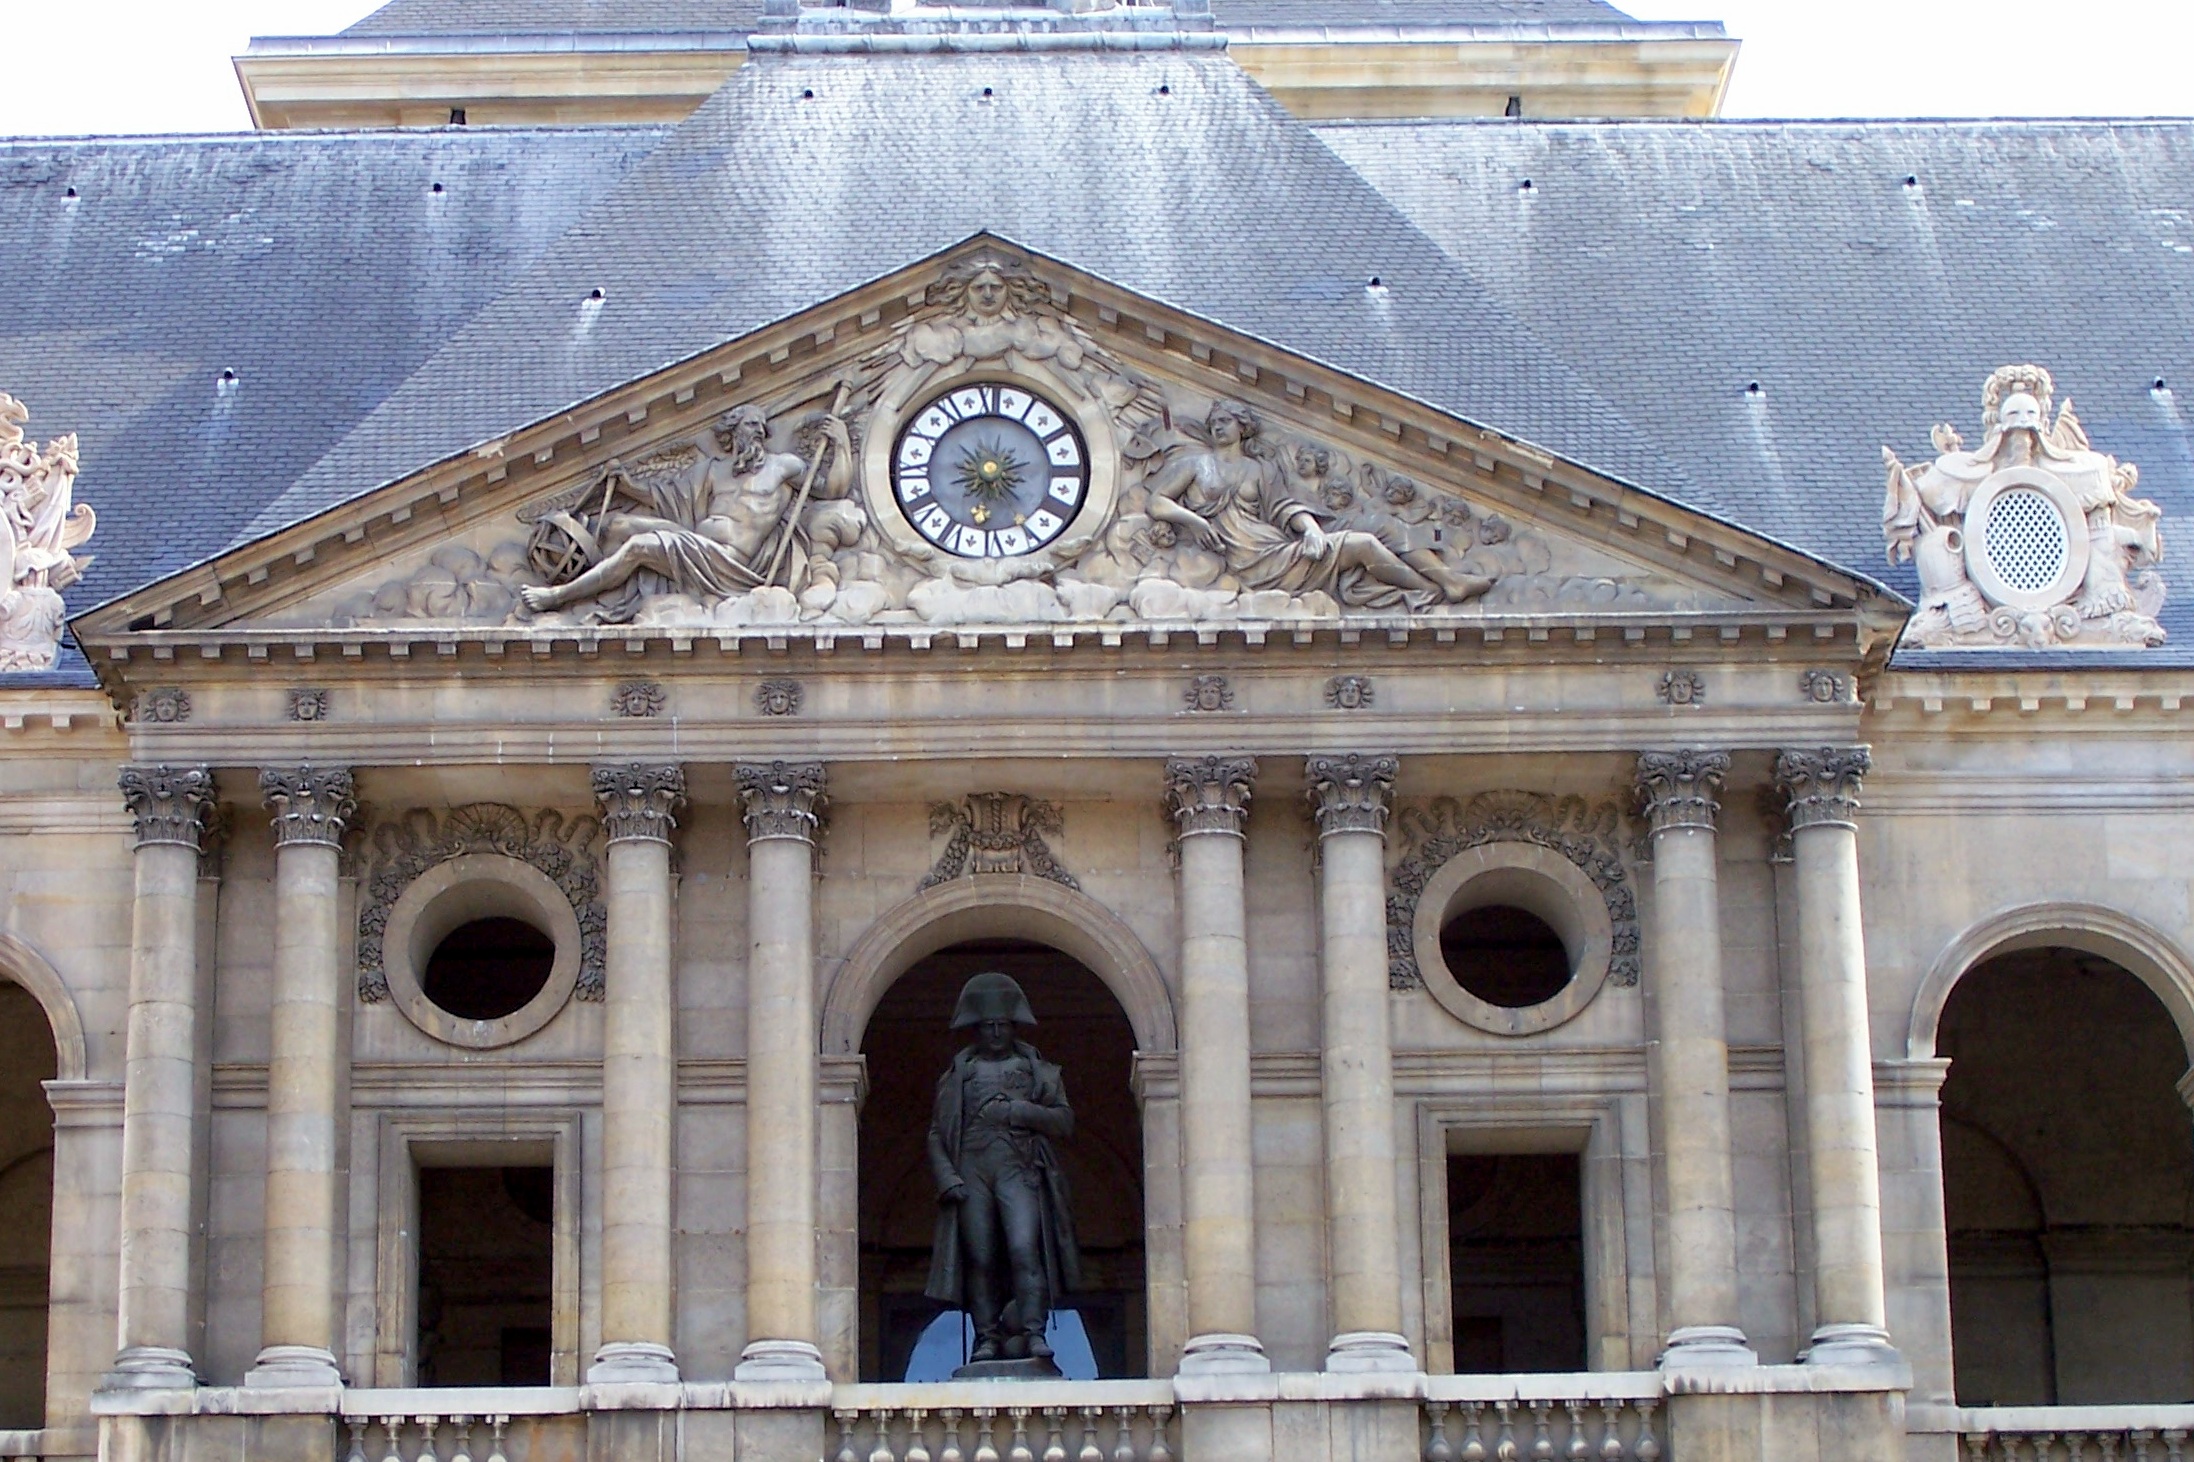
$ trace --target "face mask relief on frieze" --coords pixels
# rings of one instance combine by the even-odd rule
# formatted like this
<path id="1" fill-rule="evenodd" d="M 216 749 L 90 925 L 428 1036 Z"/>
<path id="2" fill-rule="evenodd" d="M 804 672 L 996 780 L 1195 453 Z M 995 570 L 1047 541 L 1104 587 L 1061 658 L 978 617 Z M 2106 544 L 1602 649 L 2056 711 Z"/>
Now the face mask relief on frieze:
<path id="1" fill-rule="evenodd" d="M 2166 637 L 2158 621 L 2166 589 L 2155 567 L 2163 555 L 2159 506 L 2136 496 L 2139 468 L 2093 449 L 2069 399 L 2051 420 L 2055 384 L 2047 369 L 2019 364 L 1993 372 L 1983 390 L 1983 441 L 1971 451 L 1950 423 L 1933 428 L 1934 460 L 1909 467 L 1887 446 L 1883 529 L 1891 563 L 1912 565 L 1920 581 L 1919 606 L 1905 629 L 1905 643 L 1921 648 L 2155 647 Z"/>

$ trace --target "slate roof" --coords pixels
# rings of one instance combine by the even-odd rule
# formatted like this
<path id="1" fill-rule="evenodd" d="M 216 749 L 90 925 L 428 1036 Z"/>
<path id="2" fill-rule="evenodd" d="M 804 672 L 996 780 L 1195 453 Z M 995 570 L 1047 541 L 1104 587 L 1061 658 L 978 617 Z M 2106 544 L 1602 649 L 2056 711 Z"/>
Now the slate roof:
<path id="1" fill-rule="evenodd" d="M 74 429 L 84 444 L 78 495 L 99 511 L 92 573 L 69 597 L 73 611 L 204 559 L 327 450 L 636 158 L 662 140 L 661 128 L 550 132 L 463 130 L 362 135 L 282 133 L 221 137 L 0 142 L 0 373 L 0 387 L 25 401 L 40 440 Z"/>
<path id="2" fill-rule="evenodd" d="M 2098 447 L 2142 467 L 2141 492 L 2164 506 L 2167 549 L 2194 523 L 2194 453 L 2180 403 L 2194 404 L 2194 126 L 2184 122 L 1756 123 L 1341 124 L 1319 134 L 1580 371 L 1687 474 L 1708 508 L 1917 593 L 1911 570 L 1884 567 L 1878 526 L 1885 443 L 1911 463 L 1930 457 L 1929 425 L 1947 419 L 1977 443 L 1982 382 L 1996 366 L 2031 360 L 2049 366 Z M 2194 663 L 2194 556 L 2181 547 L 2165 559 L 2171 643 L 2139 664 Z"/>

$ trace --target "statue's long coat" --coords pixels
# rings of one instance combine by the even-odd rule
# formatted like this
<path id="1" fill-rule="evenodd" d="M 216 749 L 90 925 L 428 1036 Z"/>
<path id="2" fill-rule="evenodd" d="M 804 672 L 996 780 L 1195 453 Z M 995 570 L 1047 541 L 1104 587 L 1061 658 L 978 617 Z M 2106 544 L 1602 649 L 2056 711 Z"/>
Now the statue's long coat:
<path id="1" fill-rule="evenodd" d="M 1037 1132 L 1033 1140 L 1041 1180 L 1043 1253 L 1053 1304 L 1081 1288 L 1081 1277 L 1068 1180 L 1047 1137 Z M 932 1171 L 940 1194 L 960 1179 L 959 1165 L 962 1125 L 962 1094 L 974 1057 L 974 1046 L 963 1048 L 939 1080 L 928 1143 Z M 931 1271 L 926 1296 L 955 1308 L 966 1308 L 964 1260 L 959 1239 L 960 1204 L 941 1202 L 936 1223 Z M 1036 1081 L 1029 1102 L 1069 1113 L 1060 1066 L 1044 1061 L 1030 1044 L 1016 1041 L 1016 1052 L 1031 1063 Z"/>

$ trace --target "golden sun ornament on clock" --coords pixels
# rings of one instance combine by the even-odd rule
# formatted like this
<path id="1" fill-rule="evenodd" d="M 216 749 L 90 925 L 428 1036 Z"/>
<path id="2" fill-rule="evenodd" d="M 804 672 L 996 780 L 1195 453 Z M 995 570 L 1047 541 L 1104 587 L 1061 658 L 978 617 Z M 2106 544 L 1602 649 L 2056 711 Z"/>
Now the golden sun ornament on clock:
<path id="1" fill-rule="evenodd" d="M 1000 383 L 954 387 L 919 408 L 896 442 L 892 458 L 895 500 L 908 522 L 926 541 L 949 553 L 966 558 L 1005 558 L 1033 553 L 1056 540 L 1080 513 L 1089 485 L 1087 452 L 1080 432 L 1064 410 L 1032 391 Z"/>

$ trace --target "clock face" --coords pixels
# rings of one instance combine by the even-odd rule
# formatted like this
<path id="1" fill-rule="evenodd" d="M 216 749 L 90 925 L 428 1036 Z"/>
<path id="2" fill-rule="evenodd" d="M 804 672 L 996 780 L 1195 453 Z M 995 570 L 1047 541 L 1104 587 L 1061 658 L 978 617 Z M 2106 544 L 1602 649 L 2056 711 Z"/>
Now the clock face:
<path id="1" fill-rule="evenodd" d="M 1039 395 L 1013 386 L 977 384 L 954 388 L 922 406 L 903 430 L 893 452 L 894 493 L 901 512 L 922 538 L 949 553 L 969 559 L 1022 556 L 1047 546 L 1063 534 L 1082 508 L 1089 486 L 1087 452 L 1080 433 L 1066 413 Z"/>

